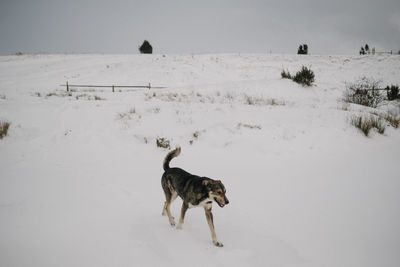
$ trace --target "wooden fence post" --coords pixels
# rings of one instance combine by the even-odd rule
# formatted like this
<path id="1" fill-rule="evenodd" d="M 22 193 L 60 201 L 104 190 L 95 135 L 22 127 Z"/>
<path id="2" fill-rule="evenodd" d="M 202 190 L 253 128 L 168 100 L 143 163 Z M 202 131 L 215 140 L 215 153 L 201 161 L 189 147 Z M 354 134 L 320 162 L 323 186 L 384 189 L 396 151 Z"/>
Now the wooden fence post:
<path id="1" fill-rule="evenodd" d="M 67 92 L 69 92 L 69 88 L 68 81 L 66 83 Z"/>
<path id="2" fill-rule="evenodd" d="M 150 82 L 148 86 L 149 90 L 151 89 L 151 84 Z"/>
<path id="3" fill-rule="evenodd" d="M 114 85 L 112 85 L 112 92 L 116 92 L 114 90 Z"/>

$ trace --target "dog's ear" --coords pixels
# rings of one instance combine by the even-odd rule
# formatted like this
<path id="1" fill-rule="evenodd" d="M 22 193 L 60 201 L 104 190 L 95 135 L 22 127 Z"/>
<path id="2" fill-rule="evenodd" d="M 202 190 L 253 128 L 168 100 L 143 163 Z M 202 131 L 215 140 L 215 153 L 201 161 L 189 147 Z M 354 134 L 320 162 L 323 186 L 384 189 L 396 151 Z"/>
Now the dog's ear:
<path id="1" fill-rule="evenodd" d="M 208 192 L 211 191 L 211 186 L 212 184 L 210 180 L 203 180 L 202 183 L 207 188 Z"/>
<path id="2" fill-rule="evenodd" d="M 208 186 L 210 183 L 210 181 L 208 180 L 203 180 L 202 183 L 203 185 Z"/>

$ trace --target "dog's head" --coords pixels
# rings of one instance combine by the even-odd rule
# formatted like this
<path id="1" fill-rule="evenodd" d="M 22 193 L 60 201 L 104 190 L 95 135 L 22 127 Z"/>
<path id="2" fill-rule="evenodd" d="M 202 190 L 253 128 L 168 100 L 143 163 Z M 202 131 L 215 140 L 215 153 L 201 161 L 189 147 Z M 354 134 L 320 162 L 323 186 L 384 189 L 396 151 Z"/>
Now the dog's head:
<path id="1" fill-rule="evenodd" d="M 220 180 L 217 180 L 207 179 L 203 181 L 203 186 L 204 184 L 207 188 L 209 194 L 209 198 L 214 200 L 220 207 L 224 207 L 225 205 L 229 204 L 229 201 L 226 196 L 226 190 L 224 186 Z"/>

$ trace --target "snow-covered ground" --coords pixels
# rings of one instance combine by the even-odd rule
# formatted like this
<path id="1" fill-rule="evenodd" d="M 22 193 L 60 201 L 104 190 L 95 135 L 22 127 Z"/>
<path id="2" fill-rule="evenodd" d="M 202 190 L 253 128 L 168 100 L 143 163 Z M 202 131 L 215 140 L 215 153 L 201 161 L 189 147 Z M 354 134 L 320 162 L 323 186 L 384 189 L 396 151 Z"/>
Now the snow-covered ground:
<path id="1" fill-rule="evenodd" d="M 310 56 L 230 54 L 226 55 L 32 55 L 0 57 L 0 120 L 12 122 L 9 133 L 0 143 L 0 266 L 305 266 L 360 267 L 377 266 L 394 267 L 400 265 L 400 181 L 399 176 L 400 130 L 387 126 L 384 136 L 374 132 L 367 138 L 348 122 L 352 114 L 369 113 L 369 109 L 353 105 L 345 105 L 340 101 L 346 84 L 364 76 L 383 81 L 382 85 L 400 84 L 400 56 Z M 163 159 L 167 150 L 156 147 L 156 138 L 169 138 L 172 146 L 181 145 L 183 153 L 170 164 L 181 167 L 192 173 L 222 180 L 225 185 L 230 204 L 222 209 L 215 205 L 213 210 L 216 232 L 224 247 L 213 246 L 203 210 L 199 208 L 189 210 L 182 230 L 173 229 L 161 214 L 164 198 L 160 183 Z M 149 84 L 168 87 L 164 89 L 142 89 L 112 93 L 110 89 L 67 93 L 61 85 L 67 81 L 71 84 L 128 85 Z M 292 81 L 281 79 L 282 68 L 294 73 L 304 65 L 312 68 L 317 78 L 313 87 L 302 87 Z M 398 103 L 384 104 L 377 109 L 400 113 Z M 178 219 L 181 202 L 179 198 L 172 206 L 173 215 Z"/>

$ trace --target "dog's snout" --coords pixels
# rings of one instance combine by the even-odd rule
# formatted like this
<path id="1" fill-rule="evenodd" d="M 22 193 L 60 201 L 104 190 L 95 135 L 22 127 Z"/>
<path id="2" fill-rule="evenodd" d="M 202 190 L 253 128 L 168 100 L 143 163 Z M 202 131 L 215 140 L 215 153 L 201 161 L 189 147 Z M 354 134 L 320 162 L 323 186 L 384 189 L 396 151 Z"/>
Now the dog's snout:
<path id="1" fill-rule="evenodd" d="M 229 204 L 229 201 L 226 197 L 225 199 L 225 203 L 226 205 Z"/>

